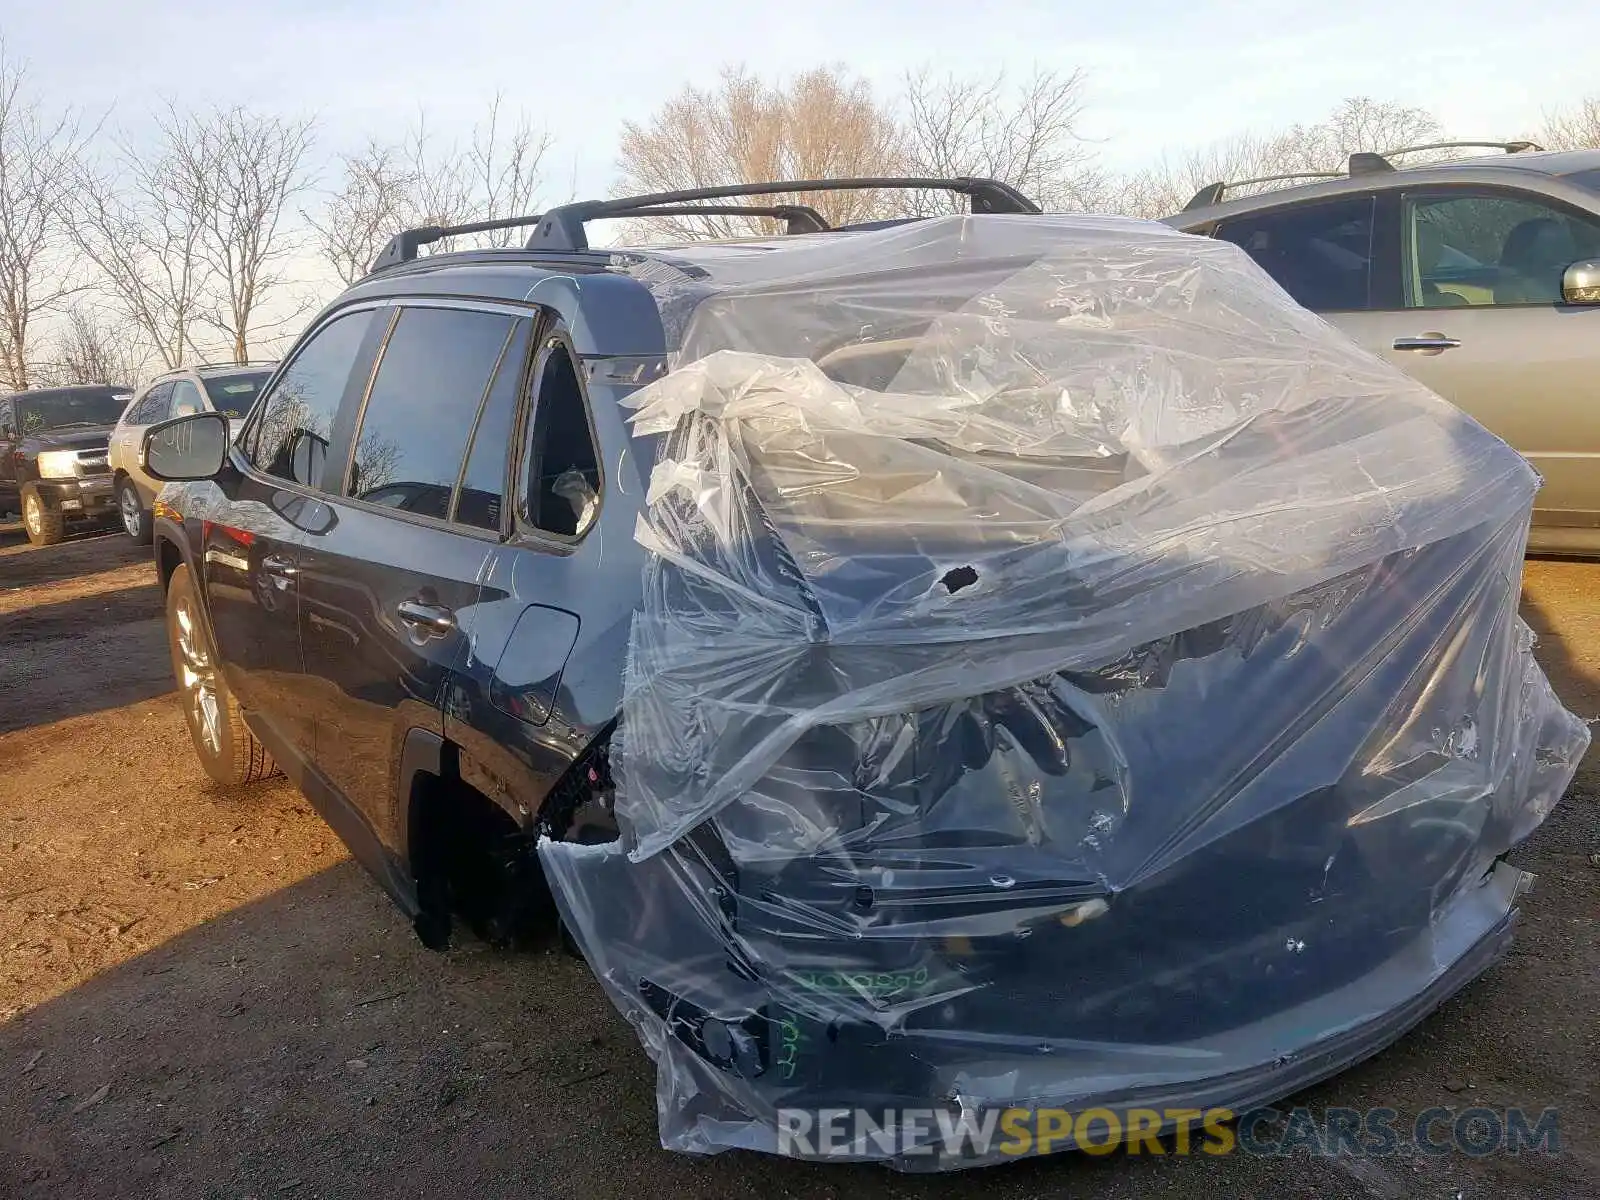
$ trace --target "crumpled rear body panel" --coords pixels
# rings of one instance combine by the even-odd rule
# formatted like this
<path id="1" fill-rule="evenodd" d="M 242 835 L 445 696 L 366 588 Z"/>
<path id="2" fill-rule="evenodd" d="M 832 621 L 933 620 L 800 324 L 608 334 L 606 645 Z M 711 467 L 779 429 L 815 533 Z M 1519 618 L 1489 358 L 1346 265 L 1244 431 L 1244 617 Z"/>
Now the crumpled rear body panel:
<path id="1" fill-rule="evenodd" d="M 650 553 L 633 634 L 616 768 L 622 842 L 597 848 L 545 842 L 540 856 L 577 941 L 659 1065 L 662 1140 L 678 1149 L 775 1148 L 777 1108 L 1245 1105 L 1282 1095 L 1385 1045 L 1503 948 L 1523 876 L 1496 860 L 1543 819 L 1568 784 L 1589 734 L 1552 696 L 1515 609 L 1535 475 L 1519 456 L 1466 417 L 1293 304 L 1236 248 L 1135 222 L 1003 216 L 941 219 L 862 235 L 789 239 L 793 249 L 726 251 L 684 312 L 676 369 L 636 395 L 635 429 L 666 436 L 637 536 Z M 980 1157 L 894 1154 L 902 1168 L 969 1166 Z"/>

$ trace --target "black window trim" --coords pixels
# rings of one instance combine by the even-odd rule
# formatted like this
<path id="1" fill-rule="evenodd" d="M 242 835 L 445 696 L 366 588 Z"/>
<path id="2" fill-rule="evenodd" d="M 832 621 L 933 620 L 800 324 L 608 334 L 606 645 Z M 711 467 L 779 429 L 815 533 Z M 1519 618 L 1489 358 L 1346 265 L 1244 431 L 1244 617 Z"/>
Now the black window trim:
<path id="1" fill-rule="evenodd" d="M 517 366 L 517 378 L 513 398 L 512 427 L 515 431 L 517 414 L 522 405 L 522 397 L 530 383 L 532 366 L 536 358 L 533 349 L 539 341 L 545 322 L 538 318 L 520 317 L 513 321 L 487 382 L 467 437 L 460 466 L 453 486 L 446 520 L 448 524 L 495 533 L 498 539 L 504 539 L 510 533 L 513 504 L 506 503 L 514 481 L 511 464 L 516 455 L 508 453 L 502 455 L 502 470 L 500 516 L 498 528 L 492 531 L 460 521 L 458 510 L 469 464 L 476 449 L 476 440 L 491 395 L 507 358 L 516 344 L 524 320 L 529 324 L 528 352 Z"/>
<path id="2" fill-rule="evenodd" d="M 574 346 L 566 322 L 557 315 L 545 328 L 536 332 L 536 343 L 530 356 L 529 382 L 514 428 L 516 450 L 513 468 L 515 489 L 513 541 L 565 554 L 573 553 L 598 525 L 608 497 L 608 477 L 602 443 L 594 420 L 593 407 L 587 388 L 585 362 Z M 556 348 L 564 349 L 568 356 L 594 455 L 599 486 L 596 490 L 597 516 L 584 531 L 575 535 L 558 534 L 534 524 L 528 516 L 529 495 L 526 468 L 537 411 L 537 403 L 545 369 Z"/>
<path id="3" fill-rule="evenodd" d="M 327 502 L 351 506 L 363 511 L 427 528 L 452 532 L 499 544 L 509 536 L 507 506 L 503 499 L 500 529 L 492 529 L 411 512 L 346 495 L 359 432 L 376 378 L 389 344 L 404 308 L 429 308 L 481 312 L 512 318 L 513 324 L 478 403 L 472 431 L 464 447 L 462 463 L 451 495 L 450 512 L 453 516 L 457 504 L 461 475 L 471 454 L 473 436 L 503 356 L 515 338 L 518 320 L 531 320 L 535 323 L 530 348 L 538 343 L 541 328 L 545 328 L 554 312 L 541 305 L 446 295 L 388 296 L 372 302 L 372 307 L 387 307 L 393 310 L 373 358 L 367 379 L 354 408 L 354 418 L 346 426 L 341 417 L 335 421 L 338 475 L 330 480 L 329 473 L 335 468 L 336 457 L 331 451 L 324 469 L 324 483 L 329 485 L 318 497 Z M 527 387 L 528 369 L 525 363 L 520 385 Z M 518 409 L 528 407 L 519 394 Z M 510 481 L 510 455 L 505 470 Z M 537 356 L 529 354 L 529 363 Z"/>
<path id="4" fill-rule="evenodd" d="M 1487 184 L 1464 181 L 1460 183 L 1437 183 L 1394 188 L 1398 203 L 1396 245 L 1400 284 L 1399 300 L 1402 306 L 1396 309 L 1379 309 L 1374 311 L 1404 313 L 1515 310 L 1545 310 L 1568 311 L 1591 310 L 1593 305 L 1568 305 L 1564 300 L 1459 306 L 1446 309 L 1430 309 L 1405 305 L 1405 283 L 1409 258 L 1406 247 L 1409 236 L 1409 217 L 1413 199 L 1458 198 L 1462 196 L 1488 196 L 1541 204 L 1563 215 L 1582 217 L 1600 227 L 1600 214 L 1546 192 L 1504 184 Z"/>

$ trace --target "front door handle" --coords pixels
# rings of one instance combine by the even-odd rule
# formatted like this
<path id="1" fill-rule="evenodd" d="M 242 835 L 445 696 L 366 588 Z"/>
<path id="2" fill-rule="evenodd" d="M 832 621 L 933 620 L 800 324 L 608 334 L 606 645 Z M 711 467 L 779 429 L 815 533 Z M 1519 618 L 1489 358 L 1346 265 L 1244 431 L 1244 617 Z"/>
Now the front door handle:
<path id="1" fill-rule="evenodd" d="M 1409 351 L 1435 355 L 1449 349 L 1457 348 L 1462 344 L 1460 340 L 1437 332 L 1428 332 L 1421 335 L 1395 338 L 1392 348 L 1397 351 Z"/>
<path id="2" fill-rule="evenodd" d="M 439 605 L 413 600 L 406 600 L 397 604 L 396 613 L 400 620 L 410 628 L 429 636 L 441 636 L 450 632 L 456 627 L 455 614 L 449 609 Z"/>
<path id="3" fill-rule="evenodd" d="M 290 557 L 277 554 L 268 554 L 261 559 L 260 566 L 264 572 L 281 576 L 295 576 L 298 572 L 298 568 Z"/>

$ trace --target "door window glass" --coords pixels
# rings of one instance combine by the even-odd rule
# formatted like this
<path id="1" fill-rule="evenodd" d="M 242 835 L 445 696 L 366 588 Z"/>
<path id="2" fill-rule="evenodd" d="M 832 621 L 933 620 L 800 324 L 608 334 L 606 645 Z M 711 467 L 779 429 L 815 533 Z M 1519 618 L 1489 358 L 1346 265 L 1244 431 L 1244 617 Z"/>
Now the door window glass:
<path id="1" fill-rule="evenodd" d="M 267 396 L 254 435 L 253 462 L 257 468 L 276 477 L 307 485 L 319 484 L 333 425 L 352 369 L 373 316 L 371 309 L 340 316 L 321 328 L 299 351 Z"/>
<path id="2" fill-rule="evenodd" d="M 516 321 L 511 316 L 477 311 L 419 307 L 404 309 L 388 339 L 361 419 L 346 491 L 351 497 L 442 520 L 449 515 L 452 493 L 461 470 L 468 437 Z"/>
<path id="3" fill-rule="evenodd" d="M 1416 308 L 1560 303 L 1564 270 L 1575 261 L 1600 257 L 1600 219 L 1554 206 L 1539 198 L 1500 193 L 1408 197 L 1406 206 L 1405 281 L 1407 305 Z"/>
<path id="4" fill-rule="evenodd" d="M 1358 198 L 1305 204 L 1222 222 L 1215 236 L 1240 246 L 1298 303 L 1317 312 L 1362 310 L 1370 307 L 1374 246 L 1374 200 L 1370 195 Z"/>

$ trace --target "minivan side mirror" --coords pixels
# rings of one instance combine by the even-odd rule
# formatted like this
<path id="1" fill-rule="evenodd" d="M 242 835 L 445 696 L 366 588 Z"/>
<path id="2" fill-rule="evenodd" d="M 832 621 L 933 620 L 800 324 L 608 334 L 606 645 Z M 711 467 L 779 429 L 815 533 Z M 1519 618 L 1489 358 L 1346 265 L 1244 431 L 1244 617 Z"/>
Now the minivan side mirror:
<path id="1" fill-rule="evenodd" d="M 163 421 L 150 427 L 144 434 L 138 458 L 140 467 L 154 479 L 162 481 L 195 481 L 213 478 L 221 469 L 226 460 L 230 439 L 229 424 L 225 416 L 212 410 Z"/>
<path id="2" fill-rule="evenodd" d="M 1571 305 L 1591 305 L 1600 304 L 1600 259 L 1590 259 L 1572 263 L 1564 271 L 1562 290 L 1564 303 Z"/>

